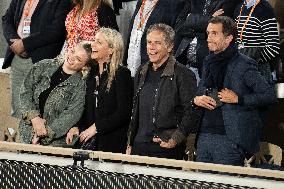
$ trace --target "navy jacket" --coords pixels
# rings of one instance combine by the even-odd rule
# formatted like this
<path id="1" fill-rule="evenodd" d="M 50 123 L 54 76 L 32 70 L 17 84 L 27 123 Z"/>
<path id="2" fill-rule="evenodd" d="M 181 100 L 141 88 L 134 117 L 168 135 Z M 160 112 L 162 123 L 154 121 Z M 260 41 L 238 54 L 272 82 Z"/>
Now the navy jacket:
<path id="1" fill-rule="evenodd" d="M 276 96 L 273 88 L 265 79 L 260 73 L 257 69 L 257 63 L 252 59 L 244 55 L 238 53 L 231 60 L 227 67 L 226 74 L 224 80 L 224 88 L 227 88 L 233 91 L 238 95 L 239 99 L 242 98 L 243 102 L 240 104 L 225 104 L 221 107 L 223 116 L 226 134 L 228 138 L 243 148 L 246 152 L 250 153 L 254 153 L 258 151 L 259 147 L 261 127 L 261 121 L 257 109 L 257 107 L 271 104 L 276 102 Z M 203 73 L 203 77 L 199 85 L 197 96 L 205 94 L 205 87 L 203 87 L 204 77 Z"/>
<path id="2" fill-rule="evenodd" d="M 66 37 L 65 22 L 66 17 L 71 8 L 71 1 L 67 0 L 40 0 L 34 12 L 32 17 L 31 28 L 31 35 L 28 37 L 23 39 L 23 43 L 26 51 L 31 58 L 33 63 L 35 63 L 43 59 L 49 59 L 54 58 L 60 53 Z M 10 5 L 5 14 L 2 18 L 3 33 L 8 45 L 11 45 L 10 39 L 15 39 L 20 38 L 17 33 L 17 29 L 21 18 L 26 0 L 12 0 Z M 3 66 L 2 68 L 4 69 L 9 67 L 15 55 L 8 46 L 6 53 Z"/>

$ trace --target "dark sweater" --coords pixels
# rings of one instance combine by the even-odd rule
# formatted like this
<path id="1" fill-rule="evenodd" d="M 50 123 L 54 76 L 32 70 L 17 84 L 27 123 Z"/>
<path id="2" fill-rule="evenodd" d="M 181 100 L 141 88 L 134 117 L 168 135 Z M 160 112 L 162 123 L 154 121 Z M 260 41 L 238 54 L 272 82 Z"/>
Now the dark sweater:
<path id="1" fill-rule="evenodd" d="M 219 107 L 213 110 L 204 110 L 203 117 L 201 123 L 200 133 L 205 133 L 218 134 L 225 135 L 226 132 L 225 131 L 224 123 L 222 113 L 221 107 Z"/>
<path id="2" fill-rule="evenodd" d="M 50 87 L 45 90 L 40 94 L 39 99 L 39 103 L 40 115 L 42 116 L 44 112 L 44 107 L 47 99 L 49 95 L 55 87 L 59 85 L 59 84 L 63 82 L 71 76 L 71 74 L 67 74 L 63 71 L 62 66 L 51 76 Z"/>
<path id="3" fill-rule="evenodd" d="M 164 64 L 159 68 L 155 71 L 153 70 L 152 65 L 153 64 L 149 64 L 149 67 L 144 85 L 144 86 L 139 94 L 139 127 L 138 132 L 135 139 L 136 142 L 150 142 L 156 133 L 155 131 L 155 127 L 152 121 L 153 119 L 153 108 L 155 97 L 156 91 L 159 85 L 160 79 L 161 81 L 161 76 L 166 65 L 167 64 Z"/>

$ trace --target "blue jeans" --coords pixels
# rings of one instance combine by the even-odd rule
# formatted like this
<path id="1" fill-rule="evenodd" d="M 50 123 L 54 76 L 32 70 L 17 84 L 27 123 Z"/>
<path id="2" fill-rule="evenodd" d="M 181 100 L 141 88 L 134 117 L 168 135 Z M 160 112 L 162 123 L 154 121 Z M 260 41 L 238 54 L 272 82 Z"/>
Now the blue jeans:
<path id="1" fill-rule="evenodd" d="M 228 139 L 229 138 L 225 135 L 214 134 L 208 133 L 200 133 L 198 137 L 197 146 L 197 157 L 196 161 L 210 163 L 229 165 L 242 166 L 244 165 L 245 154 L 242 148 L 237 145 L 232 141 Z"/>

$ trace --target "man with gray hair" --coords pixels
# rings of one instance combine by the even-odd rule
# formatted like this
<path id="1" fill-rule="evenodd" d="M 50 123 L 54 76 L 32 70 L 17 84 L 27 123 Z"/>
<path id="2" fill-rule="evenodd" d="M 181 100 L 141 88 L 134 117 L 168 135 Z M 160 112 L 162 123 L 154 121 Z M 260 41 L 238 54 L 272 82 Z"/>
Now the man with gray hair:
<path id="1" fill-rule="evenodd" d="M 135 78 L 135 92 L 132 116 L 128 134 L 128 144 L 126 153 L 130 154 L 159 157 L 165 158 L 182 159 L 185 147 L 184 140 L 188 134 L 193 128 L 190 126 L 194 126 L 191 111 L 191 104 L 190 102 L 195 94 L 196 86 L 196 82 L 194 74 L 176 61 L 172 54 L 175 33 L 170 26 L 163 24 L 157 24 L 150 26 L 147 32 L 147 53 L 149 57 L 149 62 L 140 67 Z"/>

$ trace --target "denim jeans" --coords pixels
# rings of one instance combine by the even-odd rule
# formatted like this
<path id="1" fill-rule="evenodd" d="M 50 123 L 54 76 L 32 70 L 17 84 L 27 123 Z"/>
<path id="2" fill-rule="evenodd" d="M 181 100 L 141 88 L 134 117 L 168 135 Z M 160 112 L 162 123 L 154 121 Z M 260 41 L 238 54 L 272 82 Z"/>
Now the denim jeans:
<path id="1" fill-rule="evenodd" d="M 245 154 L 242 148 L 240 147 L 232 141 L 228 139 L 229 138 L 225 135 L 206 133 L 200 133 L 198 137 L 197 146 L 197 157 L 196 161 L 203 162 L 211 163 L 228 165 L 243 166 L 244 164 Z"/>

